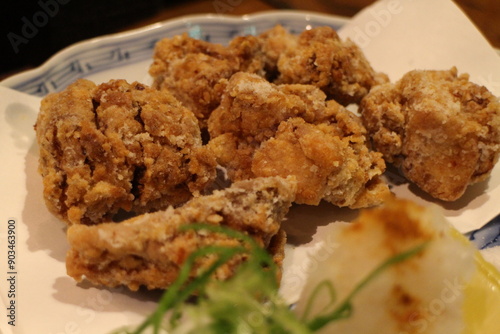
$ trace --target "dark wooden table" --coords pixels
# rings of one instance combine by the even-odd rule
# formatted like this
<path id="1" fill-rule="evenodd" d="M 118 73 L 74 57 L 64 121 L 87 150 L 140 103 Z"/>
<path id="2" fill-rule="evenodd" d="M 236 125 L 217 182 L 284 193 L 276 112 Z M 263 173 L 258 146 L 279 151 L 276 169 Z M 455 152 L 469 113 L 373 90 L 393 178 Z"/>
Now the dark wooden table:
<path id="1" fill-rule="evenodd" d="M 292 9 L 314 11 L 350 17 L 354 15 L 365 7 L 375 2 L 374 0 L 271 0 L 265 1 L 261 0 L 201 0 L 197 1 L 190 1 L 183 5 L 167 6 L 153 16 L 131 26 L 136 27 L 182 15 L 186 15 L 200 13 L 215 13 L 223 11 L 227 14 L 239 15 L 252 13 L 264 10 L 277 9 Z M 483 33 L 493 46 L 500 48 L 500 0 L 454 0 L 457 3 Z"/>

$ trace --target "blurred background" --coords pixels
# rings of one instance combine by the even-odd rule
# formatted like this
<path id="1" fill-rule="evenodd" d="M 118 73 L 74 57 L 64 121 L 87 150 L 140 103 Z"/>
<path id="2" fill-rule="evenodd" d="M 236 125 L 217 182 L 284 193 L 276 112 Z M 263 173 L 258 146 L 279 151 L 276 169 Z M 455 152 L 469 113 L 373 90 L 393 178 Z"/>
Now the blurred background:
<path id="1" fill-rule="evenodd" d="M 38 66 L 59 50 L 73 43 L 98 36 L 136 28 L 178 16 L 205 13 L 219 13 L 233 15 L 239 15 L 274 9 L 291 9 L 313 11 L 349 17 L 376 0 L 203 0 L 185 0 L 181 2 L 168 0 L 15 0 L 2 0 L 0 7 L 1 47 L 0 80 L 24 70 Z M 500 48 L 500 0 L 456 0 L 456 2 L 479 28 L 494 47 Z"/>

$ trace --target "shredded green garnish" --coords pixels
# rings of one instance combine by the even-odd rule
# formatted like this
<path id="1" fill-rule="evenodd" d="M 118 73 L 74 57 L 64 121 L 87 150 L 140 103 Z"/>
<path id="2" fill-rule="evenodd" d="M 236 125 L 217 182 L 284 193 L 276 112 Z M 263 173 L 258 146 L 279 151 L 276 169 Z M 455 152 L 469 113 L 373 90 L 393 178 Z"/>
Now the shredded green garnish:
<path id="1" fill-rule="evenodd" d="M 422 251 L 427 244 L 423 244 L 388 259 L 376 268 L 354 288 L 352 292 L 331 312 L 325 312 L 336 303 L 336 293 L 332 282 L 326 281 L 321 282 L 309 298 L 304 316 L 300 320 L 296 315 L 278 294 L 277 268 L 270 254 L 256 243 L 251 237 L 226 227 L 203 224 L 192 224 L 181 227 L 182 232 L 190 230 L 224 234 L 241 242 L 240 246 L 233 247 L 225 246 L 207 246 L 199 249 L 191 254 L 181 268 L 178 278 L 165 292 L 159 302 L 157 309 L 139 326 L 133 330 L 121 329 L 114 334 L 142 334 L 146 333 L 158 334 L 162 333 L 177 334 L 249 334 L 253 333 L 266 334 L 311 334 L 331 322 L 349 317 L 352 311 L 352 301 L 357 294 L 376 277 L 389 267 L 406 260 Z M 212 279 L 216 270 L 236 256 L 244 254 L 248 259 L 239 265 L 230 279 L 223 281 Z M 311 307 L 319 294 L 326 291 L 330 299 L 324 313 L 309 320 Z M 197 260 L 207 256 L 215 256 L 216 260 L 194 278 L 189 277 Z M 198 296 L 195 303 L 189 303 L 188 299 L 194 295 Z"/>

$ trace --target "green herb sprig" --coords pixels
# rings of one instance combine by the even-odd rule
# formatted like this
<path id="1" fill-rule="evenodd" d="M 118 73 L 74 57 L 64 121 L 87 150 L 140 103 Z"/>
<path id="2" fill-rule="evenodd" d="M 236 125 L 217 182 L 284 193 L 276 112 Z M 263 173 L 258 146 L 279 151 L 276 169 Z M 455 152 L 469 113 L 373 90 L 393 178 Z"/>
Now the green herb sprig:
<path id="1" fill-rule="evenodd" d="M 357 285 L 333 311 L 324 315 L 317 315 L 312 319 L 307 321 L 308 316 L 317 296 L 319 295 L 319 290 L 326 286 L 330 295 L 330 303 L 324 308 L 328 308 L 328 306 L 334 304 L 336 295 L 334 287 L 330 281 L 323 281 L 315 288 L 308 301 L 302 320 L 307 322 L 309 328 L 313 331 L 319 330 L 329 323 L 335 321 L 347 318 L 352 314 L 353 306 L 352 308 L 353 299 L 371 282 L 378 276 L 390 267 L 406 260 L 414 256 L 423 251 L 428 242 L 426 242 L 394 256 L 388 259 L 382 263 L 371 272 L 362 280 Z"/>

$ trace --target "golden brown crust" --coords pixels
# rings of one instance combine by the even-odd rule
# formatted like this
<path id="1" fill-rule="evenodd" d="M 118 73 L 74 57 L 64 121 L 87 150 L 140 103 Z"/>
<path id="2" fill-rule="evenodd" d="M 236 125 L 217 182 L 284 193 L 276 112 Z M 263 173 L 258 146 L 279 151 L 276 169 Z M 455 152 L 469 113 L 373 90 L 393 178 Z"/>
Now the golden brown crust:
<path id="1" fill-rule="evenodd" d="M 379 178 L 385 169 L 385 164 L 379 153 L 370 152 L 366 146 L 365 130 L 359 118 L 334 101 L 325 101 L 326 95 L 317 88 L 309 85 L 275 85 L 256 75 L 241 72 L 236 74 L 229 80 L 220 105 L 211 115 L 208 122 L 211 139 L 208 146 L 217 158 L 219 164 L 226 168 L 230 180 L 240 180 L 260 176 L 283 176 L 294 175 L 298 181 L 298 193 L 295 202 L 316 205 L 323 199 L 340 206 L 348 206 L 352 208 L 371 206 L 381 203 L 389 191 L 387 185 Z"/>
<path id="2" fill-rule="evenodd" d="M 292 118 L 281 123 L 275 137 L 265 142 L 255 151 L 252 162 L 252 171 L 255 176 L 283 176 L 293 175 L 297 177 L 298 186 L 296 202 L 305 204 L 318 205 L 322 199 L 341 207 L 347 206 L 352 208 L 367 207 L 382 203 L 389 194 L 388 187 L 380 178 L 385 168 L 384 162 L 379 153 L 371 152 L 363 145 L 354 145 L 347 139 L 334 133 L 339 130 L 332 124 L 310 124 L 299 118 Z"/>
<path id="3" fill-rule="evenodd" d="M 167 288 L 176 278 L 180 267 L 188 256 L 195 250 L 208 245 L 232 246 L 239 245 L 240 241 L 225 235 L 193 231 L 181 232 L 178 227 L 193 223 L 203 223 L 226 226 L 250 235 L 263 247 L 268 248 L 278 265 L 282 263 L 286 238 L 283 231 L 280 231 L 281 222 L 288 210 L 295 195 L 295 183 L 293 179 L 271 178 L 260 178 L 233 184 L 230 188 L 215 192 L 211 195 L 194 198 L 183 206 L 176 209 L 170 208 L 165 211 L 142 215 L 120 223 L 109 223 L 92 226 L 74 225 L 68 229 L 68 240 L 71 246 L 67 256 L 67 270 L 69 275 L 79 281 L 85 278 L 95 284 L 109 286 L 126 285 L 132 290 L 137 290 L 139 286 L 145 286 L 150 289 L 159 288 Z M 244 259 L 240 256 L 216 273 L 216 278 L 223 279 L 231 276 L 234 266 Z M 214 259 L 209 256 L 200 260 L 191 274 L 194 278 L 197 270 L 206 266 Z"/>
<path id="4" fill-rule="evenodd" d="M 239 72 L 231 77 L 223 93 L 220 106 L 211 114 L 208 123 L 208 129 L 212 139 L 224 133 L 233 133 L 242 138 L 250 138 L 246 141 L 260 142 L 273 136 L 280 122 L 289 118 L 298 116 L 306 119 L 311 122 L 323 120 L 329 117 L 332 113 L 327 109 L 326 96 L 320 90 L 312 86 L 302 85 L 287 85 L 277 86 L 254 74 Z"/>
<path id="5" fill-rule="evenodd" d="M 500 151 L 500 103 L 487 89 L 470 82 L 467 75 L 458 76 L 456 68 L 446 71 L 410 71 L 397 84 L 388 84 L 377 87 L 362 101 L 360 108 L 364 122 L 373 140 L 374 148 L 383 153 L 386 160 L 400 166 L 404 175 L 433 197 L 447 201 L 453 201 L 462 196 L 468 185 L 486 179 L 497 161 Z"/>
<path id="6" fill-rule="evenodd" d="M 210 113 L 220 102 L 220 91 L 225 79 L 227 79 L 239 69 L 239 61 L 235 53 L 221 45 L 191 38 L 186 34 L 168 38 L 162 39 L 156 44 L 152 64 L 149 71 L 154 80 L 153 87 L 170 92 L 195 114 L 200 122 L 200 126 L 204 127 L 206 119 Z"/>
<path id="7" fill-rule="evenodd" d="M 389 81 L 386 75 L 374 71 L 358 46 L 350 40 L 342 41 L 334 30 L 329 27 L 319 27 L 304 31 L 299 35 L 296 47 L 287 49 L 279 59 L 278 64 L 279 76 L 276 83 L 290 83 L 311 84 L 321 89 L 331 98 L 344 105 L 352 103 L 358 103 L 370 90 L 373 86 Z"/>
<path id="8" fill-rule="evenodd" d="M 194 112 L 199 121 L 202 128 L 206 128 L 206 122 L 210 114 L 220 103 L 220 96 L 227 80 L 235 73 L 239 71 L 254 73 L 267 78 L 272 78 L 276 76 L 277 66 L 277 59 L 284 49 L 293 45 L 295 37 L 287 33 L 284 28 L 278 25 L 258 36 L 236 36 L 227 47 L 217 44 L 195 39 L 185 34 L 163 39 L 156 44 L 152 64 L 149 71 L 154 80 L 153 86 L 158 89 L 169 91 L 187 107 Z"/>
<path id="9" fill-rule="evenodd" d="M 37 137 L 40 148 L 39 170 L 43 177 L 45 199 L 50 211 L 69 224 L 91 224 L 109 220 L 120 210 L 146 212 L 184 203 L 211 183 L 215 177 L 215 160 L 201 144 L 200 130 L 196 118 L 173 97 L 135 82 L 130 84 L 122 80 L 114 80 L 97 86 L 88 80 L 79 80 L 62 92 L 49 95 L 42 101 L 41 110 L 36 125 Z"/>
<path id="10" fill-rule="evenodd" d="M 257 74 L 272 82 L 278 75 L 278 68 L 277 66 L 279 57 L 288 49 L 296 47 L 297 36 L 289 34 L 281 25 L 277 25 L 257 36 L 239 36 L 234 38 L 229 44 L 229 48 L 236 53 L 240 63 L 239 71 Z"/>

